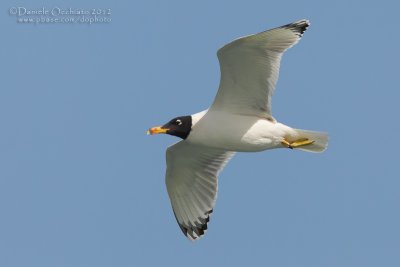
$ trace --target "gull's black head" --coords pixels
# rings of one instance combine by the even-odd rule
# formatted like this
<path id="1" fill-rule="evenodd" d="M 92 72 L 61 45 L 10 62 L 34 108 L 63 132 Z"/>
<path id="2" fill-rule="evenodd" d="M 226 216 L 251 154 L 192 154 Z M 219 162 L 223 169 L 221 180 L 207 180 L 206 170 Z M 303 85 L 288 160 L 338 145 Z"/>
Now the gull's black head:
<path id="1" fill-rule="evenodd" d="M 150 128 L 147 132 L 149 134 L 158 134 L 163 133 L 179 137 L 183 139 L 186 139 L 190 132 L 192 127 L 192 117 L 190 116 L 181 116 L 175 118 L 171 120 L 167 123 L 163 125 L 163 126 Z"/>

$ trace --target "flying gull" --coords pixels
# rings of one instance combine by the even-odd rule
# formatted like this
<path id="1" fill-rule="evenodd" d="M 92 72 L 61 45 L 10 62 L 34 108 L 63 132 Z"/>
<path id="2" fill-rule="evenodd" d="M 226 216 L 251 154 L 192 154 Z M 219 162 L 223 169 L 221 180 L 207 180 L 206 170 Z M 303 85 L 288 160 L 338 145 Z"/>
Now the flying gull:
<path id="1" fill-rule="evenodd" d="M 296 149 L 311 152 L 321 152 L 326 149 L 329 136 L 325 133 L 296 129 L 280 123 L 271 114 L 271 98 L 278 78 L 281 58 L 284 52 L 298 42 L 309 25 L 309 21 L 305 19 L 256 34 L 237 39 L 221 48 L 217 53 L 220 65 L 221 76 L 219 88 L 213 103 L 207 110 L 192 115 L 176 117 L 163 126 L 150 128 L 147 134 L 158 134 L 163 133 L 176 136 L 184 139 L 169 147 L 166 152 L 166 160 L 167 164 L 166 179 L 167 190 L 177 222 L 185 236 L 191 240 L 195 240 L 204 235 L 216 201 L 217 193 L 217 177 L 220 172 L 236 152 L 254 152 L 277 148 Z"/>

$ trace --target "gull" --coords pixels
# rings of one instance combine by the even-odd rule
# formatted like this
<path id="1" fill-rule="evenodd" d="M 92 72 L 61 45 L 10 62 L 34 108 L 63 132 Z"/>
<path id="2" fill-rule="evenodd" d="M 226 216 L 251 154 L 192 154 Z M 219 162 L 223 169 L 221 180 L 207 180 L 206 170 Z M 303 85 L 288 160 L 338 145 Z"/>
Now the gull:
<path id="1" fill-rule="evenodd" d="M 166 150 L 166 186 L 175 217 L 184 235 L 191 240 L 195 240 L 204 235 L 208 227 L 209 220 L 215 204 L 217 195 L 217 179 L 220 172 L 236 152 L 255 152 L 277 148 L 296 149 L 311 152 L 321 152 L 326 149 L 328 141 L 328 133 L 296 129 L 279 122 L 271 115 L 271 98 L 278 78 L 281 58 L 284 52 L 298 42 L 310 24 L 308 20 L 303 19 L 283 26 L 237 39 L 219 49 L 217 53 L 220 65 L 221 75 L 219 89 L 212 105 L 206 110 L 192 115 L 176 117 L 160 127 L 153 127 L 148 130 L 147 134 L 169 134 L 183 139 L 170 147 Z"/>

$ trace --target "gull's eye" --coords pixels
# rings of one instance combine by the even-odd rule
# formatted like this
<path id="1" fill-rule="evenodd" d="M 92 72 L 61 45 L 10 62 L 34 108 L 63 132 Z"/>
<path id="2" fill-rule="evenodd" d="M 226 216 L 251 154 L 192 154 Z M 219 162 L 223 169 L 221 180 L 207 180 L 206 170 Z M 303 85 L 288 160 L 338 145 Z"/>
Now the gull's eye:
<path id="1" fill-rule="evenodd" d="M 182 125 L 182 121 L 179 119 L 178 118 L 175 122 L 176 125 Z"/>

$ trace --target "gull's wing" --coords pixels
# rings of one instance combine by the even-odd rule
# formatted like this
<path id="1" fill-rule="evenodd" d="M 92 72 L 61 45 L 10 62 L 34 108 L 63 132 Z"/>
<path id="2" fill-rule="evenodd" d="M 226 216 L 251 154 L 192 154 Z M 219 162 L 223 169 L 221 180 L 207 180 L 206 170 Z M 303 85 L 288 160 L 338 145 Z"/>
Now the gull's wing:
<path id="1" fill-rule="evenodd" d="M 166 176 L 166 183 L 169 196 L 176 219 L 182 231 L 189 239 L 194 240 L 202 236 L 207 228 L 207 224 L 209 221 L 209 217 L 213 210 L 217 194 L 217 177 L 219 173 L 234 154 L 233 152 L 210 148 L 192 144 L 186 141 L 181 141 L 168 148 L 166 154 L 167 167 Z"/>
<path id="2" fill-rule="evenodd" d="M 221 77 L 219 89 L 211 109 L 216 109 L 228 111 L 233 113 L 263 117 L 269 117 L 271 114 L 271 96 L 274 90 L 279 74 L 280 61 L 284 52 L 298 42 L 309 25 L 308 20 L 301 20 L 296 22 L 266 31 L 238 39 L 222 47 L 217 53 L 220 64 Z"/>

